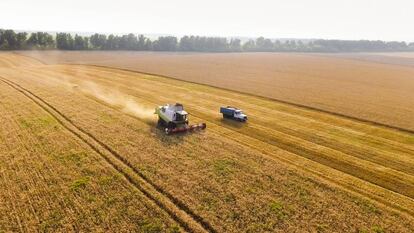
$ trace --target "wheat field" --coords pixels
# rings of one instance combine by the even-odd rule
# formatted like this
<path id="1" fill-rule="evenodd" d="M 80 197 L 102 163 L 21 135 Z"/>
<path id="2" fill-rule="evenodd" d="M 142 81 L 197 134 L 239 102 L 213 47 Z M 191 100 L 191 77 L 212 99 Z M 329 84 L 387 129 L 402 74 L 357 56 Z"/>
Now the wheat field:
<path id="1" fill-rule="evenodd" d="M 1 204 L 0 231 L 32 231 L 37 228 L 52 231 L 76 231 L 207 232 L 412 232 L 414 225 L 414 135 L 400 130 L 256 96 L 158 76 L 117 69 L 85 65 L 61 64 L 44 64 L 40 61 L 10 53 L 0 53 L 0 97 L 1 129 L 0 134 Z M 152 113 L 158 104 L 181 102 L 189 113 L 191 123 L 207 122 L 206 132 L 169 136 L 156 127 L 156 118 Z M 233 105 L 241 108 L 249 115 L 249 122 L 245 124 L 222 119 L 219 113 L 220 105 Z"/>
<path id="2" fill-rule="evenodd" d="M 90 64 L 120 68 L 176 78 L 182 80 L 211 85 L 217 87 L 253 94 L 329 112 L 348 116 L 363 120 L 414 131 L 414 98 L 413 94 L 414 86 L 414 64 L 413 53 L 360 54 L 358 53 L 340 54 L 253 53 L 167 53 L 123 52 L 81 52 L 72 51 L 66 52 L 53 51 L 49 52 L 23 52 L 22 54 L 36 58 L 49 64 L 63 63 L 80 64 Z"/>

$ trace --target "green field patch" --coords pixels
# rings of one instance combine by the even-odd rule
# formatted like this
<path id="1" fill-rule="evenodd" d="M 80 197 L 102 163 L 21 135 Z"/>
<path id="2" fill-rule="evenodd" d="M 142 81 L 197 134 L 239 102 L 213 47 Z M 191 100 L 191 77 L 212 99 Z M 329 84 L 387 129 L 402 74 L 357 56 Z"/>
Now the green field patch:
<path id="1" fill-rule="evenodd" d="M 41 220 L 39 228 L 40 232 L 53 232 L 53 230 L 55 230 L 61 227 L 61 222 L 63 219 L 64 218 L 62 214 L 59 210 L 53 210 L 55 211 L 51 212 L 45 220 Z"/>
<path id="2" fill-rule="evenodd" d="M 70 189 L 75 192 L 77 192 L 81 190 L 86 188 L 90 180 L 90 178 L 88 177 L 82 177 L 72 182 L 71 186 L 70 184 Z"/>
<path id="3" fill-rule="evenodd" d="M 363 210 L 368 213 L 377 214 L 381 214 L 381 212 L 374 204 L 367 200 L 357 199 L 354 200 L 354 201 L 358 206 L 362 207 Z"/>
<path id="4" fill-rule="evenodd" d="M 327 232 L 327 230 L 329 227 L 329 225 L 325 224 L 317 224 L 316 229 L 318 233 Z"/>
<path id="5" fill-rule="evenodd" d="M 219 159 L 221 160 L 216 160 L 213 165 L 213 170 L 216 175 L 221 177 L 225 177 L 229 175 L 235 171 L 235 165 L 236 165 L 234 161 L 225 159 Z"/>
<path id="6" fill-rule="evenodd" d="M 78 167 L 82 165 L 85 161 L 85 160 L 88 156 L 88 153 L 84 151 L 77 151 L 72 149 L 68 151 L 63 153 L 59 153 L 53 154 L 53 156 L 56 160 L 65 165 L 74 165 Z"/>
<path id="7" fill-rule="evenodd" d="M 57 123 L 55 119 L 50 116 L 43 116 L 41 117 L 25 118 L 21 118 L 18 120 L 19 124 L 22 129 L 27 129 L 37 132 L 41 130 L 49 129 L 53 127 L 57 127 Z"/>
<path id="8" fill-rule="evenodd" d="M 207 196 L 207 195 L 203 197 L 202 196 L 201 201 L 202 205 L 205 209 L 210 210 L 216 210 L 218 205 L 218 201 L 216 197 Z"/>
<path id="9" fill-rule="evenodd" d="M 105 113 L 100 113 L 99 116 L 99 120 L 104 123 L 110 123 L 115 121 L 115 119 L 113 115 L 108 113 L 103 112 Z"/>
<path id="10" fill-rule="evenodd" d="M 98 184 L 105 186 L 110 186 L 117 183 L 117 180 L 118 182 L 120 177 L 121 176 L 113 174 L 115 175 L 109 175 L 101 176 L 98 180 Z"/>
<path id="11" fill-rule="evenodd" d="M 283 220 L 288 216 L 288 212 L 285 206 L 281 202 L 277 201 L 273 201 L 269 203 L 269 206 L 270 212 L 274 214 L 279 220 Z"/>
<path id="12" fill-rule="evenodd" d="M 372 232 L 377 233 L 385 233 L 385 231 L 382 227 L 378 226 L 374 226 L 371 228 Z"/>
<path id="13" fill-rule="evenodd" d="M 144 233 L 156 233 L 163 232 L 163 227 L 164 229 L 162 222 L 158 219 L 147 219 L 139 223 L 140 227 L 140 231 Z"/>

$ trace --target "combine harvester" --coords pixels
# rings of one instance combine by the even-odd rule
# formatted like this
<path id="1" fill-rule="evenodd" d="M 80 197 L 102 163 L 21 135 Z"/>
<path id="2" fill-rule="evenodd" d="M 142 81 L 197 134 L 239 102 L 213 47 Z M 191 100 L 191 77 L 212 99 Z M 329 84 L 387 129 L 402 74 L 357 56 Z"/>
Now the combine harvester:
<path id="1" fill-rule="evenodd" d="M 185 132 L 199 130 L 203 130 L 207 127 L 205 123 L 201 123 L 194 125 L 188 125 L 188 113 L 184 109 L 182 104 L 177 103 L 174 105 L 169 104 L 157 107 L 154 114 L 158 114 L 158 126 L 165 127 L 165 133 L 168 135 L 181 132 Z"/>

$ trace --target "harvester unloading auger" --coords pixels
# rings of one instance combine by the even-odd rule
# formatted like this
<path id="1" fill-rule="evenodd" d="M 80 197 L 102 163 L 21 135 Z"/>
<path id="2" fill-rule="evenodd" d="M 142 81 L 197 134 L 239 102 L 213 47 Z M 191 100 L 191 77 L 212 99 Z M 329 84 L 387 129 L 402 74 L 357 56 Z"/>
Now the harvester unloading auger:
<path id="1" fill-rule="evenodd" d="M 169 104 L 162 106 L 160 106 L 155 109 L 155 112 L 158 116 L 158 125 L 164 127 L 165 127 L 165 132 L 167 135 L 175 133 L 191 131 L 199 130 L 203 130 L 207 127 L 205 123 L 201 123 L 193 125 L 188 125 L 188 113 L 184 109 L 182 104 L 177 103 L 174 105 Z"/>

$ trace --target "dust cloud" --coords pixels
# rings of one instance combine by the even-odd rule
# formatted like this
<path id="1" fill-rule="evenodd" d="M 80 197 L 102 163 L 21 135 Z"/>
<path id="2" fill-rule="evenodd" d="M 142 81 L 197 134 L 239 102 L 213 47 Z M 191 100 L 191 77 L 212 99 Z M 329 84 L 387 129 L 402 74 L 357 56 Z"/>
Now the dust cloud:
<path id="1" fill-rule="evenodd" d="M 62 86 L 70 91 L 81 92 L 120 109 L 124 112 L 147 122 L 152 122 L 154 118 L 154 109 L 146 106 L 138 102 L 131 96 L 123 93 L 114 88 L 110 88 L 104 87 L 92 81 L 75 81 L 72 77 L 80 77 L 86 75 L 82 69 L 72 69 L 75 67 L 68 67 L 67 69 L 63 69 L 66 74 L 61 74 L 58 80 L 54 79 L 43 79 L 42 82 L 48 85 L 55 86 Z M 61 64 L 65 64 L 65 62 L 62 63 L 62 57 L 64 57 L 65 52 L 51 52 L 48 56 L 46 64 L 50 64 L 58 66 Z M 41 57 L 42 52 L 36 51 L 25 52 L 25 56 L 34 58 Z"/>
<path id="2" fill-rule="evenodd" d="M 108 104 L 120 108 L 124 112 L 132 115 L 140 119 L 149 121 L 154 118 L 154 110 L 143 105 L 136 101 L 132 97 L 113 89 L 109 90 L 110 89 L 104 89 L 95 83 L 87 81 L 89 82 L 83 82 L 79 84 L 73 85 L 73 88 L 78 90 L 85 94 L 95 97 L 95 98 Z"/>

